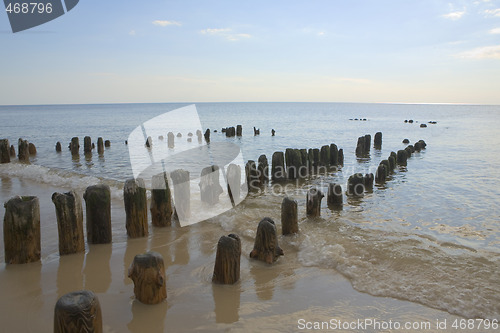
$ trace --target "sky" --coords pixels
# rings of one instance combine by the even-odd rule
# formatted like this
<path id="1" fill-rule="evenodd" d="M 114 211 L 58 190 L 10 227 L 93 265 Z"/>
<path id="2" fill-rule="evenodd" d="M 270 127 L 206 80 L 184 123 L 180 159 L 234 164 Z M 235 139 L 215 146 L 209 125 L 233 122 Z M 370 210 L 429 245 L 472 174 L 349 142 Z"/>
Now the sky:
<path id="1" fill-rule="evenodd" d="M 42 25 L 22 32 L 12 33 L 6 13 L 0 13 L 0 105 L 195 102 L 338 102 L 500 104 L 500 0 L 472 0 L 452 1 L 430 0 L 379 0 L 225 1 L 207 0 L 159 1 L 81 0 L 76 7 L 61 17 Z"/>

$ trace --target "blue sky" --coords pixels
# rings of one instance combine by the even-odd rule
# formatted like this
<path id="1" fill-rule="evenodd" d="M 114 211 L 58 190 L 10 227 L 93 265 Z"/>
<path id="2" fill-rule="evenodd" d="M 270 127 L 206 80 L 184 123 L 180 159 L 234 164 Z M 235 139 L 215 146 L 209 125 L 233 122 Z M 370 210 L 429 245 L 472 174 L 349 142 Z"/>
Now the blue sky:
<path id="1" fill-rule="evenodd" d="M 82 0 L 73 10 L 53 21 L 26 31 L 12 34 L 6 13 L 0 13 L 0 104 L 114 103 L 171 102 L 282 101 L 436 103 L 461 103 L 500 104 L 500 0 L 470 0 L 466 1 L 412 0 L 379 1 L 375 0 L 285 1 L 158 1 Z"/>

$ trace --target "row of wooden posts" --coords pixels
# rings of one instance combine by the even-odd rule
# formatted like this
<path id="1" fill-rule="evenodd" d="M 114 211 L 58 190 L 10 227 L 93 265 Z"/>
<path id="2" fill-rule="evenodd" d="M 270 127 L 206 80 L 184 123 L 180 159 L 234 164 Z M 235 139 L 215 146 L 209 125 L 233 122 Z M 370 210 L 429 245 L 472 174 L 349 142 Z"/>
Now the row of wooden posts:
<path id="1" fill-rule="evenodd" d="M 78 155 L 79 153 L 80 146 L 78 137 L 73 137 L 69 143 L 68 148 L 71 152 L 72 155 Z M 111 143 L 110 140 L 105 140 L 104 141 L 102 137 L 98 137 L 97 144 L 97 150 L 98 154 L 104 154 L 104 148 L 110 147 Z M 86 154 L 91 153 L 94 148 L 95 150 L 95 143 L 93 143 L 90 136 L 84 136 L 84 153 Z M 60 142 L 56 142 L 56 151 L 61 153 L 62 148 Z"/>
<path id="2" fill-rule="evenodd" d="M 356 151 L 356 156 L 361 157 L 365 156 L 365 155 L 369 154 L 370 150 L 371 142 L 371 136 L 370 134 L 366 134 L 366 135 L 359 137 L 357 142 Z M 374 137 L 374 148 L 377 149 L 381 149 L 382 143 L 382 134 L 381 132 L 377 132 Z"/>
<path id="3" fill-rule="evenodd" d="M 29 159 L 30 155 L 36 155 L 37 151 L 34 144 L 20 138 L 19 137 L 18 144 L 18 158 L 20 162 L 29 164 L 30 160 Z M 14 145 L 10 145 L 8 139 L 0 139 L 0 163 L 10 163 L 12 158 L 16 158 L 16 153 Z"/>

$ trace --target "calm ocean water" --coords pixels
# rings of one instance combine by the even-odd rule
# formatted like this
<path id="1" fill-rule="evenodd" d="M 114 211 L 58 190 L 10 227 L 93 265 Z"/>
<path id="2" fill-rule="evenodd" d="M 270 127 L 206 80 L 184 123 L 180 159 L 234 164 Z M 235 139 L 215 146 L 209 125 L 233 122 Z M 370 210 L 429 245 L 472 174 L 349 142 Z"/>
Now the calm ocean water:
<path id="1" fill-rule="evenodd" d="M 356 290 L 379 296 L 388 296 L 420 303 L 467 317 L 500 318 L 500 186 L 500 134 L 500 106 L 446 105 L 349 104 L 339 103 L 198 103 L 197 108 L 203 129 L 219 130 L 211 136 L 213 142 L 230 142 L 240 146 L 244 161 L 266 154 L 270 161 L 273 152 L 293 148 L 316 148 L 333 143 L 344 150 L 345 162 L 342 170 L 308 179 L 299 186 L 289 189 L 298 202 L 301 233 L 297 238 L 281 240 L 296 249 L 300 265 L 334 269 L 348 278 Z M 120 199 L 123 180 L 132 177 L 128 148 L 125 141 L 135 128 L 149 119 L 188 104 L 119 104 L 111 105 L 0 106 L 0 138 L 8 138 L 16 147 L 19 136 L 35 144 L 38 152 L 30 167 L 17 164 L 0 165 L 1 186 L 15 178 L 82 190 L 88 185 L 103 181 L 112 185 L 115 197 Z M 402 142 L 406 137 L 413 143 L 423 138 L 427 143 L 427 149 L 409 158 L 407 169 L 396 170 L 386 185 L 377 187 L 359 200 L 346 199 L 343 211 L 333 211 L 327 208 L 325 197 L 320 220 L 310 221 L 305 217 L 305 188 L 314 184 L 341 183 L 344 188 L 348 177 L 355 172 L 375 172 L 379 162 L 405 146 Z M 252 196 L 251 200 L 210 221 L 222 226 L 225 230 L 238 233 L 250 241 L 255 233 L 255 220 L 269 215 L 279 223 L 280 206 L 284 193 L 274 194 L 269 190 Z M 73 136 L 79 136 L 83 152 L 83 138 L 87 134 L 96 142 L 98 135 L 112 142 L 101 157 L 94 151 L 92 156 L 73 158 L 66 147 Z M 357 159 L 354 152 L 358 136 L 383 132 L 382 150 L 371 149 L 369 158 Z M 220 128 L 243 125 L 243 137 L 226 138 Z M 64 150 L 56 154 L 55 144 L 59 140 Z M 437 120 L 426 128 L 420 128 L 419 124 Z M 262 131 L 259 136 L 252 135 L 254 126 Z M 416 120 L 412 125 L 404 123 L 405 118 Z M 0 197 L 4 203 L 8 198 L 1 191 Z M 276 136 L 271 137 L 271 129 L 276 129 Z M 349 120 L 366 117 L 366 121 Z M 196 135 L 192 145 L 197 145 Z"/>

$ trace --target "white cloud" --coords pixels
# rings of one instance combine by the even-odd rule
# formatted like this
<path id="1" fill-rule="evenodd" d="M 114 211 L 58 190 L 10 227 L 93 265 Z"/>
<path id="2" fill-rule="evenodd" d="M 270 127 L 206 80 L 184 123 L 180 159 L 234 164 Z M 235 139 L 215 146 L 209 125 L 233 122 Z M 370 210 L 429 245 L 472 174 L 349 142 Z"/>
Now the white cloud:
<path id="1" fill-rule="evenodd" d="M 458 54 L 458 57 L 462 58 L 471 59 L 500 59 L 500 45 L 496 45 L 498 46 L 489 46 L 477 48 L 475 49 Z"/>
<path id="2" fill-rule="evenodd" d="M 447 19 L 454 20 L 458 20 L 463 17 L 464 14 L 466 13 L 464 9 L 464 11 L 458 11 L 452 12 L 441 16 Z"/>
<path id="3" fill-rule="evenodd" d="M 205 35 L 220 36 L 230 41 L 238 41 L 242 39 L 247 39 L 253 37 L 249 34 L 245 33 L 232 33 L 232 29 L 228 28 L 208 28 L 206 29 L 200 31 L 200 32 Z"/>
<path id="4" fill-rule="evenodd" d="M 160 20 L 156 20 L 151 23 L 154 25 L 164 27 L 173 25 L 176 26 L 181 26 L 181 23 L 176 21 Z"/>
<path id="5" fill-rule="evenodd" d="M 500 28 L 495 28 L 493 29 L 492 29 L 488 32 L 491 34 L 500 34 Z"/>
<path id="6" fill-rule="evenodd" d="M 496 8 L 498 9 L 490 9 L 483 11 L 489 16 L 493 16 L 500 17 L 500 8 Z"/>

